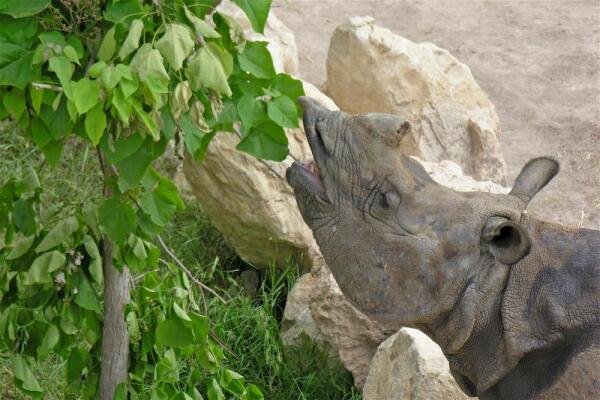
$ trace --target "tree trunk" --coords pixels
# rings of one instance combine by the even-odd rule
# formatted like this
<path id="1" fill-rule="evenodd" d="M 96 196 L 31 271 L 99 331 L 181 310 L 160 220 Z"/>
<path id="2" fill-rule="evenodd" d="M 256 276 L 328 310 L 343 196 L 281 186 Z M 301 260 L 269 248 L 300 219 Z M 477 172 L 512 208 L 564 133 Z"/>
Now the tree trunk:
<path id="1" fill-rule="evenodd" d="M 103 264 L 105 288 L 104 295 L 104 316 L 102 342 L 102 356 L 100 386 L 100 400 L 113 400 L 116 387 L 127 380 L 129 355 L 129 337 L 124 315 L 124 308 L 129 302 L 129 287 L 130 277 L 128 269 L 124 265 L 122 273 L 116 269 L 112 261 L 112 253 L 113 243 L 104 236 L 102 243 Z"/>
<path id="2" fill-rule="evenodd" d="M 101 371 L 99 393 L 99 400 L 113 400 L 116 387 L 127 380 L 129 364 L 129 336 L 123 310 L 130 300 L 129 286 L 130 282 L 130 276 L 127 266 L 123 266 L 121 273 L 115 268 L 112 257 L 114 243 L 106 235 L 102 239 L 102 251 L 104 282 L 104 314 L 102 338 L 102 349 Z M 102 154 L 98 152 L 100 163 L 102 167 L 104 178 L 104 185 L 103 194 L 106 199 L 112 196 L 112 189 L 108 182 L 110 178 L 115 176 L 113 170 L 107 166 L 107 162 Z"/>

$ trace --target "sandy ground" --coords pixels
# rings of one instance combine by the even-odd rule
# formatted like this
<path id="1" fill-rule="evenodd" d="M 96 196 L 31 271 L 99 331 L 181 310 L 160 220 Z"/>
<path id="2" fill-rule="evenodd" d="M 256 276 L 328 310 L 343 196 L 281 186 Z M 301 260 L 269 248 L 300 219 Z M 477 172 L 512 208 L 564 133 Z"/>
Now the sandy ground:
<path id="1" fill-rule="evenodd" d="M 323 83 L 327 77 L 325 68 L 329 39 L 336 26 L 351 16 L 370 15 L 376 19 L 376 23 L 416 42 L 432 42 L 446 49 L 470 67 L 476 79 L 496 106 L 502 126 L 501 141 L 508 167 L 508 178 L 511 183 L 526 160 L 539 155 L 552 155 L 561 162 L 561 173 L 531 202 L 530 211 L 544 219 L 572 225 L 600 229 L 600 0 L 586 1 L 432 1 L 274 0 L 273 10 L 282 21 L 295 32 L 300 56 L 301 77 L 315 84 Z"/>

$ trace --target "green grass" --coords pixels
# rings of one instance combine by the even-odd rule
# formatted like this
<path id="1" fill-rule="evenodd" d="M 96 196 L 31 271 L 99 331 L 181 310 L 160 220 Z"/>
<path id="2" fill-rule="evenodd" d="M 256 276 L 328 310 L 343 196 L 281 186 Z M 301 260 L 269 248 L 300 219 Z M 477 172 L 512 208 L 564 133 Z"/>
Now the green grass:
<path id="1" fill-rule="evenodd" d="M 230 300 L 225 305 L 207 294 L 208 313 L 216 333 L 226 345 L 229 367 L 260 387 L 268 400 L 310 399 L 314 400 L 361 399 L 358 390 L 354 388 L 351 375 L 310 340 L 305 340 L 300 346 L 284 349 L 279 330 L 287 294 L 299 272 L 292 262 L 285 271 L 271 269 L 264 275 L 256 296 L 247 295 L 239 283 L 239 273 L 250 267 L 238 258 L 195 201 L 191 200 L 186 209 L 178 213 L 169 227 L 163 232 L 162 237 L 189 269 L 204 282 Z M 68 210 L 98 203 L 101 195 L 101 177 L 95 152 L 80 141 L 66 145 L 60 164 L 55 168 L 49 168 L 29 140 L 11 131 L 2 130 L 0 121 L 0 184 L 11 175 L 18 175 L 29 165 L 42 170 L 40 178 L 45 188 L 45 203 L 49 206 L 60 202 Z M 38 365 L 34 372 L 46 394 L 45 399 L 54 400 L 65 399 L 59 357 L 50 357 Z M 25 399 L 14 386 L 10 367 L 9 354 L 0 350 L 0 400 Z"/>

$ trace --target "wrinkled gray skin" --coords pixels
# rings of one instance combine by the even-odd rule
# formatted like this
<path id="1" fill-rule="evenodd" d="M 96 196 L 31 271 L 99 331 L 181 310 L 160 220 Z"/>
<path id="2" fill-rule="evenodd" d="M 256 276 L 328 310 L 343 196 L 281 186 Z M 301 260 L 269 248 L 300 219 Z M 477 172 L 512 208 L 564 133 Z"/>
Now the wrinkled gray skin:
<path id="1" fill-rule="evenodd" d="M 385 114 L 350 115 L 327 111 L 311 99 L 301 98 L 305 130 L 320 173 L 308 164 L 295 163 L 288 169 L 287 180 L 294 189 L 298 205 L 343 293 L 361 311 L 393 330 L 407 325 L 422 330 L 440 345 L 449 361 L 452 373 L 465 393 L 485 399 L 600 399 L 600 231 L 571 229 L 538 220 L 525 213 L 527 202 L 558 173 L 558 163 L 549 157 L 531 160 L 523 169 L 509 195 L 457 192 L 435 183 L 418 163 L 400 153 L 398 146 L 411 126 L 398 117 Z"/>

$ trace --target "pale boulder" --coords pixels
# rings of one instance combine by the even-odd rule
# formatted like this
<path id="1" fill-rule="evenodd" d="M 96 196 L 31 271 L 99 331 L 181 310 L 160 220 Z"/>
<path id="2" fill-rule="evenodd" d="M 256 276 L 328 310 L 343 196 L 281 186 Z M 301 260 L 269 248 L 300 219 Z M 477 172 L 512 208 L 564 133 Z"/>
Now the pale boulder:
<path id="1" fill-rule="evenodd" d="M 403 151 L 429 162 L 437 162 L 448 159 L 457 163 L 469 175 L 479 180 L 490 180 L 502 184 L 505 180 L 505 165 L 498 139 L 500 125 L 494 106 L 476 82 L 467 66 L 461 63 L 447 51 L 429 43 L 414 43 L 384 28 L 375 25 L 372 17 L 354 17 L 337 28 L 331 38 L 327 61 L 327 80 L 324 90 L 342 110 L 352 113 L 381 112 L 396 114 L 409 120 L 413 124 L 412 134 L 403 141 Z"/>
<path id="2" fill-rule="evenodd" d="M 470 398 L 460 390 L 449 370 L 449 364 L 439 347 L 425 334 L 415 329 L 407 328 L 402 329 L 382 343 L 373 357 L 367 379 L 363 389 L 363 400 L 404 400 L 408 399 L 421 400 L 461 400 Z"/>

